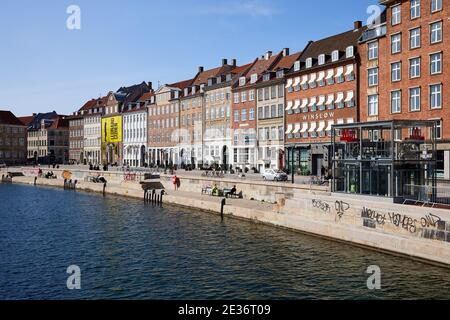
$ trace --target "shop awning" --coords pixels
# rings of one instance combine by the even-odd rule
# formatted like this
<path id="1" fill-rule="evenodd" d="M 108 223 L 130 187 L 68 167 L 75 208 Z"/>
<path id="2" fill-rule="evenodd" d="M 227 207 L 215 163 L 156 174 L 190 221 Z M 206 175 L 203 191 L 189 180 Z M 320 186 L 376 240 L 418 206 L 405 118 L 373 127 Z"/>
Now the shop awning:
<path id="1" fill-rule="evenodd" d="M 300 84 L 302 86 L 307 83 L 308 79 L 308 76 L 306 75 L 305 74 L 302 78 L 302 80 Z"/>
<path id="2" fill-rule="evenodd" d="M 337 70 L 337 72 L 335 76 L 337 78 L 343 75 L 344 73 L 344 68 L 342 67 L 338 67 Z"/>
<path id="3" fill-rule="evenodd" d="M 331 131 L 332 127 L 334 124 L 334 120 L 330 120 L 329 122 L 328 120 L 328 125 L 326 129 L 327 132 Z"/>
<path id="4" fill-rule="evenodd" d="M 335 70 L 331 69 L 327 71 L 327 75 L 326 80 L 332 79 L 334 75 L 334 71 Z"/>
<path id="5" fill-rule="evenodd" d="M 325 100 L 325 96 L 320 96 L 318 101 L 317 105 L 320 106 L 324 105 Z"/>
<path id="6" fill-rule="evenodd" d="M 298 99 L 299 100 L 295 100 L 295 103 L 293 107 L 293 110 L 297 110 L 300 106 L 300 100 Z"/>
<path id="7" fill-rule="evenodd" d="M 289 124 L 285 133 L 286 134 L 290 134 L 292 132 L 293 128 L 293 124 Z"/>
<path id="8" fill-rule="evenodd" d="M 309 82 L 309 84 L 314 83 L 316 81 L 317 75 L 318 74 L 315 73 L 311 74 Z"/>
<path id="9" fill-rule="evenodd" d="M 336 103 L 341 103 L 344 99 L 344 93 L 340 92 L 342 93 L 339 93 L 337 94 Z"/>
<path id="10" fill-rule="evenodd" d="M 309 131 L 310 133 L 315 132 L 317 127 L 317 123 L 315 122 L 311 122 L 311 125 Z"/>
<path id="11" fill-rule="evenodd" d="M 321 121 L 319 124 L 319 126 L 317 130 L 317 132 L 321 132 L 324 131 L 326 125 L 325 121 Z"/>
<path id="12" fill-rule="evenodd" d="M 323 80 L 324 80 L 325 76 L 325 72 L 324 71 L 320 71 L 322 72 L 319 72 L 319 75 L 317 81 L 319 82 Z"/>
<path id="13" fill-rule="evenodd" d="M 291 133 L 296 134 L 300 131 L 301 128 L 301 124 L 299 123 L 298 123 L 296 125 L 295 123 L 295 128 L 293 132 Z"/>
<path id="14" fill-rule="evenodd" d="M 354 96 L 354 92 L 353 91 L 349 91 L 348 93 L 347 91 L 347 98 L 346 96 L 345 102 L 349 102 L 353 100 Z"/>
<path id="15" fill-rule="evenodd" d="M 311 99 L 310 97 L 309 107 L 311 107 L 315 105 L 317 100 L 316 97 L 312 97 Z"/>
<path id="16" fill-rule="evenodd" d="M 300 107 L 301 109 L 305 108 L 308 104 L 308 99 L 306 98 L 305 97 L 302 101 L 302 103 Z"/>
<path id="17" fill-rule="evenodd" d="M 328 98 L 326 104 L 327 105 L 329 105 L 333 104 L 334 100 L 334 94 L 330 94 L 329 96 L 328 94 Z"/>
<path id="18" fill-rule="evenodd" d="M 287 80 L 286 89 L 289 89 L 291 86 L 292 88 L 293 80 L 294 79 L 289 79 Z"/>
<path id="19" fill-rule="evenodd" d="M 308 128 L 308 123 L 304 123 L 302 124 L 302 128 L 300 132 L 300 133 L 304 133 L 307 132 Z"/>
<path id="20" fill-rule="evenodd" d="M 285 110 L 288 111 L 290 111 L 292 109 L 293 105 L 293 101 L 288 101 L 287 106 Z"/>
<path id="21" fill-rule="evenodd" d="M 294 81 L 293 86 L 294 87 L 298 86 L 300 83 L 300 77 L 296 77 Z"/>
<path id="22" fill-rule="evenodd" d="M 348 76 L 354 72 L 354 66 L 352 63 L 351 65 L 347 65 L 346 70 L 345 76 Z"/>

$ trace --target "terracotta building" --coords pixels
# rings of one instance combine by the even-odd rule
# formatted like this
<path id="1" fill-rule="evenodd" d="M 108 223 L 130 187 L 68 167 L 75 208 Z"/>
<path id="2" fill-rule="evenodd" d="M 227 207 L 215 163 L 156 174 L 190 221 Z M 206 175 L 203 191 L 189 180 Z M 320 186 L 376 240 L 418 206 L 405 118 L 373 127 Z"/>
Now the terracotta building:
<path id="1" fill-rule="evenodd" d="M 185 88 L 190 87 L 194 79 L 190 79 L 176 83 L 162 86 L 155 92 L 155 98 L 154 103 L 148 105 L 149 151 L 149 159 L 150 165 L 165 166 L 181 165 L 180 150 L 179 146 L 180 136 L 179 138 L 180 97 Z"/>
<path id="2" fill-rule="evenodd" d="M 27 159 L 26 155 L 27 153 L 26 139 L 27 135 L 27 128 L 12 112 L 0 110 L 0 164 L 13 165 L 25 164 Z"/>
<path id="3" fill-rule="evenodd" d="M 239 77 L 251 67 L 252 63 L 241 66 L 236 66 L 236 60 L 233 59 L 230 65 L 227 59 L 223 59 L 222 64 L 223 68 L 219 74 L 215 77 L 209 78 L 207 84 L 204 89 L 205 93 L 204 124 L 205 126 L 203 144 L 204 142 L 203 162 L 207 165 L 218 165 L 225 169 L 237 162 L 233 153 L 233 141 L 231 105 L 232 103 L 232 87 Z"/>
<path id="4" fill-rule="evenodd" d="M 290 171 L 304 174 L 321 176 L 330 173 L 331 165 L 330 161 L 331 145 L 331 129 L 334 124 L 353 123 L 358 121 L 359 90 L 358 81 L 359 58 L 358 51 L 358 40 L 365 29 L 360 21 L 356 21 L 352 30 L 317 41 L 311 41 L 306 47 L 286 77 L 286 105 L 285 112 L 286 122 L 285 141 L 287 154 L 286 158 Z"/>
<path id="5" fill-rule="evenodd" d="M 379 22 L 366 31 L 360 40 L 359 49 L 361 53 L 360 108 L 361 121 L 404 120 L 437 120 L 438 124 L 435 136 L 438 142 L 437 147 L 438 171 L 440 177 L 450 179 L 450 115 L 445 108 L 445 103 L 449 101 L 448 81 L 450 77 L 450 61 L 448 55 L 450 39 L 449 24 L 449 3 L 445 0 L 389 0 L 379 1 L 386 9 Z"/>
<path id="6" fill-rule="evenodd" d="M 257 142 L 258 146 L 257 155 L 257 168 L 261 173 L 265 168 L 280 169 L 284 169 L 285 164 L 284 135 L 285 130 L 284 125 L 285 95 L 285 75 L 293 66 L 296 60 L 300 57 L 300 53 L 289 55 L 289 49 L 285 48 L 281 53 L 281 57 L 277 63 L 260 77 L 256 85 L 257 117 Z"/>

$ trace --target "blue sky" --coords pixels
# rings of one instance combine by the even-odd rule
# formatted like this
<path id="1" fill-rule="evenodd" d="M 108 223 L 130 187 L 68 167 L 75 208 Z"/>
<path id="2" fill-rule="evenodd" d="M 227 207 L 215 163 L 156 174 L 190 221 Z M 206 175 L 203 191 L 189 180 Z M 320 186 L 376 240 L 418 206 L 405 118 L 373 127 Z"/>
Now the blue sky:
<path id="1" fill-rule="evenodd" d="M 223 58 L 236 58 L 239 64 L 247 63 L 269 50 L 276 52 L 287 46 L 292 52 L 302 50 L 309 40 L 315 40 L 351 29 L 355 20 L 368 21 L 367 6 L 377 4 L 377 0 L 325 0 L 315 1 L 293 0 L 181 0 L 177 1 L 135 0 L 120 1 L 116 0 L 45 0 L 37 1 L 16 0 L 12 1 L 2 1 L 0 15 L 1 62 L 0 93 L 0 109 L 10 109 L 18 116 L 54 110 L 62 114 L 69 114 L 80 107 L 86 100 L 103 95 L 124 85 L 130 85 L 144 81 L 152 81 L 154 85 L 175 82 L 193 77 L 200 65 L 206 68 L 216 67 Z M 66 28 L 67 8 L 74 4 L 81 8 L 81 30 L 70 30 Z"/>

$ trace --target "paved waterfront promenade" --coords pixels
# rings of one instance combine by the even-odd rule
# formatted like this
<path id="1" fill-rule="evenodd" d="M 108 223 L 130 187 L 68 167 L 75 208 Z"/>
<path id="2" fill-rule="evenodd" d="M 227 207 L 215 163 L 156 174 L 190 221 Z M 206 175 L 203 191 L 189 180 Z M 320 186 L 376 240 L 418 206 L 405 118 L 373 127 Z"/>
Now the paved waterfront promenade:
<path id="1" fill-rule="evenodd" d="M 224 211 L 225 215 L 291 229 L 392 253 L 406 256 L 450 267 L 450 211 L 446 210 L 400 205 L 377 199 L 331 194 L 327 187 L 303 185 L 294 185 L 287 183 L 268 183 L 261 181 L 244 181 L 230 178 L 216 179 L 197 176 L 190 176 L 177 172 L 181 180 L 181 189 L 174 192 L 170 175 L 161 175 L 161 182 L 167 193 L 164 198 L 163 202 L 218 213 L 221 209 L 222 198 L 200 194 L 203 187 L 215 184 L 220 188 L 229 188 L 236 184 L 238 191 L 243 191 L 244 199 L 227 199 Z M 144 192 L 140 184 L 142 175 L 111 171 L 101 173 L 108 181 L 105 193 L 143 199 Z M 88 182 L 86 177 L 95 173 L 83 170 L 68 170 L 72 179 L 78 180 L 77 189 L 102 193 L 104 184 Z M 33 184 L 36 176 L 36 170 L 30 168 L 16 169 L 23 172 L 25 177 L 13 177 L 13 183 Z M 62 187 L 64 183 L 62 177 L 63 169 L 56 170 L 52 169 L 59 179 L 37 179 L 37 185 Z"/>

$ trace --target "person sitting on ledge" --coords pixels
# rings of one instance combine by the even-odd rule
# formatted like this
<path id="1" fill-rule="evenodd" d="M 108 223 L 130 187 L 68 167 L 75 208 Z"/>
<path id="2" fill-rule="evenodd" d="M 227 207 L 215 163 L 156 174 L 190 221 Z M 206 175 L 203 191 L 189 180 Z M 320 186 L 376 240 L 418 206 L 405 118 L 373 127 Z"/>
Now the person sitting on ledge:
<path id="1" fill-rule="evenodd" d="M 215 184 L 212 190 L 212 195 L 214 196 L 218 195 L 218 189 L 217 184 Z"/>

